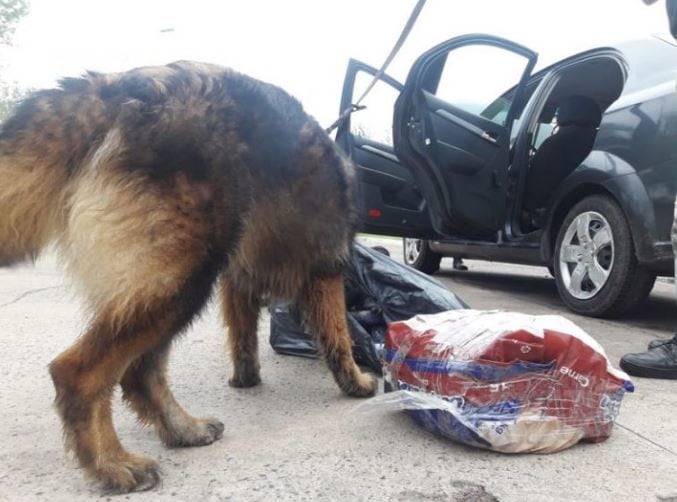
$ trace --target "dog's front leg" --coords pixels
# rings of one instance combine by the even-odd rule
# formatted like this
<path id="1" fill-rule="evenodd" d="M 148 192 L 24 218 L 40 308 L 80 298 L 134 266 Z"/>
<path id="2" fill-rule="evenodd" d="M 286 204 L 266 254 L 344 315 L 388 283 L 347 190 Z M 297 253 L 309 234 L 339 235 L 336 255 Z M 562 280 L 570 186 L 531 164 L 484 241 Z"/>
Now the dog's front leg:
<path id="1" fill-rule="evenodd" d="M 354 361 L 352 354 L 351 341 L 347 324 L 343 280 L 341 274 L 324 278 L 317 278 L 311 281 L 301 296 L 301 303 L 302 309 L 319 344 L 330 369 L 337 383 L 345 394 L 356 397 L 369 397 L 375 393 L 377 382 L 373 376 L 362 373 Z"/>
<path id="2" fill-rule="evenodd" d="M 224 320 L 228 330 L 228 342 L 233 368 L 233 374 L 228 383 L 233 387 L 241 388 L 255 386 L 261 382 L 258 349 L 257 329 L 261 303 L 259 298 L 254 294 L 243 290 L 229 283 L 227 279 L 221 278 L 222 307 Z"/>

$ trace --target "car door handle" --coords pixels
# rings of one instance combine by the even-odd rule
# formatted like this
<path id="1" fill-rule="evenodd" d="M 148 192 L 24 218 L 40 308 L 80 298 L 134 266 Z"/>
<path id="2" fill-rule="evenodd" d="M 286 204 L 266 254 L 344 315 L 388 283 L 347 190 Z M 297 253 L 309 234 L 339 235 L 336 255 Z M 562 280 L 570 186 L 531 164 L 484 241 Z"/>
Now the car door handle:
<path id="1" fill-rule="evenodd" d="M 498 140 L 498 136 L 496 134 L 486 131 L 484 131 L 481 135 L 482 138 L 494 144 L 496 144 Z"/>
<path id="2" fill-rule="evenodd" d="M 461 118 L 454 115 L 443 109 L 436 109 L 435 113 L 446 120 L 450 121 L 472 133 L 497 146 L 498 140 L 498 135 L 492 132 L 483 129 Z"/>

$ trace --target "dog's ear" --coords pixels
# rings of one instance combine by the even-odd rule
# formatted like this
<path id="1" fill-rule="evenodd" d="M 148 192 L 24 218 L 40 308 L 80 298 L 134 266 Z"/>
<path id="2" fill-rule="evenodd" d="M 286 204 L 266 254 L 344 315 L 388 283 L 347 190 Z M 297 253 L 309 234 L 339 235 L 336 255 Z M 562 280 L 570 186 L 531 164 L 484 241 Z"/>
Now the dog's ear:
<path id="1" fill-rule="evenodd" d="M 77 92 L 84 91 L 92 85 L 90 80 L 87 78 L 82 78 L 67 77 L 59 79 L 59 85 L 63 90 L 68 91 Z"/>
<path id="2" fill-rule="evenodd" d="M 166 101 L 167 97 L 167 90 L 165 84 L 159 79 L 140 73 L 129 73 L 102 88 L 101 94 L 104 99 L 109 99 L 125 101 L 132 100 L 136 100 L 146 105 L 152 106 L 160 104 Z"/>

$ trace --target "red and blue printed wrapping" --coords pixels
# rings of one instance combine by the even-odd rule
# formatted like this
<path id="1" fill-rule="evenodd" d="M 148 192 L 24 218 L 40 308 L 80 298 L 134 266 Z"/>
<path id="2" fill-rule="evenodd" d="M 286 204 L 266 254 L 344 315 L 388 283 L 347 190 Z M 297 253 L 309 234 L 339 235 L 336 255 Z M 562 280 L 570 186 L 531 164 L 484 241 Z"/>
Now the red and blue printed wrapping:
<path id="1" fill-rule="evenodd" d="M 573 323 L 560 316 L 538 316 L 496 311 L 454 310 L 437 314 L 416 316 L 410 320 L 390 323 L 385 341 L 384 368 L 386 392 L 395 392 L 381 397 L 381 402 L 388 402 L 409 410 L 416 422 L 433 432 L 468 445 L 509 453 L 537 452 L 550 453 L 567 448 L 580 441 L 599 442 L 610 437 L 624 394 L 635 389 L 625 373 L 612 367 L 601 346 L 591 337 Z"/>

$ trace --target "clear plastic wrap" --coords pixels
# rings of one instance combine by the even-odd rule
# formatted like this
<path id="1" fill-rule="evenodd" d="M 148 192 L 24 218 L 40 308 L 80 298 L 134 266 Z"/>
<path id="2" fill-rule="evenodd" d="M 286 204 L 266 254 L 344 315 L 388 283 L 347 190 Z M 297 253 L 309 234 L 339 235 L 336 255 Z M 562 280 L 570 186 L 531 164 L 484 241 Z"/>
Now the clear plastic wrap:
<path id="1" fill-rule="evenodd" d="M 561 316 L 536 316 L 496 311 L 455 310 L 431 315 L 421 315 L 405 321 L 391 323 L 386 336 L 384 372 L 386 394 L 373 399 L 371 404 L 408 409 L 415 421 L 435 433 L 469 445 L 507 453 L 552 453 L 569 447 L 580 441 L 599 442 L 610 436 L 624 394 L 635 389 L 625 373 L 612 367 L 601 346 L 581 329 Z"/>

